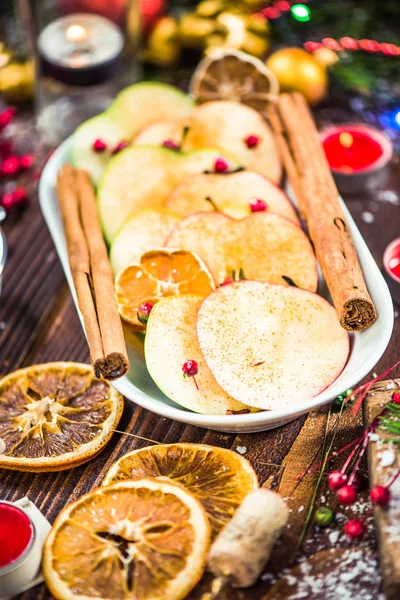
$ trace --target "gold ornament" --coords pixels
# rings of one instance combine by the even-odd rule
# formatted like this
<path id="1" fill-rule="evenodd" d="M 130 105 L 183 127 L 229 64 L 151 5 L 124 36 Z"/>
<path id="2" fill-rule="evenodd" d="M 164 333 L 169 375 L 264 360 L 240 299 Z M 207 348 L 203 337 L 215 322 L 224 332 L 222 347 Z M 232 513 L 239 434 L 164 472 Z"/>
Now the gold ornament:
<path id="1" fill-rule="evenodd" d="M 300 48 L 291 47 L 289 48 L 284 48 L 273 53 L 268 59 L 266 63 L 267 67 L 272 71 L 278 80 L 281 92 L 294 90 L 302 93 L 310 104 L 314 105 L 321 101 L 326 94 L 328 85 L 328 78 L 326 66 L 316 60 L 313 55 Z"/>

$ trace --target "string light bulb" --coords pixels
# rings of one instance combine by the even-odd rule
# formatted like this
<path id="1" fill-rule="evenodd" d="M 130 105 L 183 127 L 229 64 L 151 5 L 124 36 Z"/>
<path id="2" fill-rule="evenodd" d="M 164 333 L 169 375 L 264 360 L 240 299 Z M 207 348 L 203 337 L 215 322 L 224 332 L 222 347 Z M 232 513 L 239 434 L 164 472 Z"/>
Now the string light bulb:
<path id="1" fill-rule="evenodd" d="M 310 20 L 311 18 L 311 12 L 309 8 L 305 5 L 303 4 L 296 4 L 291 7 L 291 13 L 293 18 L 298 21 L 302 22 L 306 22 Z"/>

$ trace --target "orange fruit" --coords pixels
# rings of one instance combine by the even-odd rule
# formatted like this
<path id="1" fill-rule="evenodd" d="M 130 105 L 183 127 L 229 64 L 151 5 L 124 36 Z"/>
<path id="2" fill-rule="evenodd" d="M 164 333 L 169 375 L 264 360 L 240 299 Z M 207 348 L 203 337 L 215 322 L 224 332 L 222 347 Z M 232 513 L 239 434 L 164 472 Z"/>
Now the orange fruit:
<path id="1" fill-rule="evenodd" d="M 190 82 L 190 94 L 200 103 L 216 100 L 230 100 L 243 103 L 264 114 L 268 103 L 277 99 L 279 91 L 279 87 L 276 77 L 260 60 L 241 51 L 233 49 L 217 49 L 201 61 L 195 71 Z"/>
<path id="2" fill-rule="evenodd" d="M 0 453 L 0 467 L 19 471 L 58 471 L 74 467 L 89 460 L 100 452 L 110 439 L 123 411 L 123 397 L 107 381 L 95 378 L 92 367 L 86 364 L 62 362 L 39 364 L 13 372 L 0 380 L 0 438 L 5 446 L 4 453 Z"/>
<path id="3" fill-rule="evenodd" d="M 129 265 L 118 274 L 115 282 L 117 303 L 120 315 L 124 320 L 138 330 L 145 330 L 145 325 L 138 320 L 138 310 L 141 305 L 146 303 L 153 305 L 163 297 L 186 294 L 196 294 L 204 297 L 215 289 L 214 281 L 204 262 L 195 254 L 186 250 L 166 249 L 159 249 L 144 253 L 140 260 L 140 264 Z"/>
<path id="4" fill-rule="evenodd" d="M 188 489 L 203 505 L 209 518 L 212 527 L 213 537 L 227 524 L 247 494 L 258 487 L 258 482 L 256 474 L 248 461 L 232 450 L 200 444 L 182 443 L 175 444 L 156 445 L 133 451 L 123 456 L 111 467 L 103 482 L 103 486 L 125 480 L 137 480 L 143 477 L 162 478 L 166 477 Z"/>
<path id="5" fill-rule="evenodd" d="M 43 574 L 50 591 L 59 600 L 114 599 L 135 600 L 181 600 L 189 593 L 202 576 L 210 543 L 210 526 L 202 504 L 181 486 L 166 481 L 143 479 L 138 481 L 128 481 L 94 490 L 62 510 L 45 542 L 43 558 Z"/>

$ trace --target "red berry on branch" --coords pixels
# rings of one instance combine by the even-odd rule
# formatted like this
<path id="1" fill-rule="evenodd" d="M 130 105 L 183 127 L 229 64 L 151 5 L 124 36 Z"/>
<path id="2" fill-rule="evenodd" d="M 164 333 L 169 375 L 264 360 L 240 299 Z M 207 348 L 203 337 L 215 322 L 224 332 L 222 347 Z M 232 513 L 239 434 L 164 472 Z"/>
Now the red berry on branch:
<path id="1" fill-rule="evenodd" d="M 215 162 L 214 167 L 215 172 L 220 173 L 226 172 L 229 168 L 229 164 L 228 163 L 224 158 L 220 157 L 218 158 L 217 158 Z"/>
<path id="2" fill-rule="evenodd" d="M 7 193 L 2 196 L 1 203 L 5 209 L 11 209 L 19 205 L 27 203 L 28 197 L 28 193 L 25 187 L 19 186 L 12 191 Z"/>
<path id="3" fill-rule="evenodd" d="M 11 155 L 4 160 L 2 165 L 0 171 L 2 175 L 7 177 L 9 176 L 13 176 L 17 175 L 20 170 L 20 162 L 19 158 L 15 155 Z"/>
<path id="4" fill-rule="evenodd" d="M 397 390 L 393 392 L 391 401 L 396 404 L 400 404 L 400 390 Z"/>
<path id="5" fill-rule="evenodd" d="M 0 115 L 0 130 L 1 130 L 11 123 L 16 111 L 16 109 L 12 107 L 8 107 L 8 108 L 1 112 Z"/>
<path id="6" fill-rule="evenodd" d="M 100 153 L 105 151 L 107 147 L 107 144 L 101 139 L 99 138 L 95 140 L 92 145 L 92 149 L 96 152 Z"/>
<path id="7" fill-rule="evenodd" d="M 31 154 L 24 154 L 26 155 L 22 155 L 19 159 L 20 167 L 22 170 L 26 170 L 30 168 L 34 165 L 35 161 L 35 156 Z"/>
<path id="8" fill-rule="evenodd" d="M 375 505 L 383 506 L 387 506 L 390 500 L 390 491 L 386 486 L 377 485 L 372 488 L 370 492 L 370 496 L 371 502 Z"/>
<path id="9" fill-rule="evenodd" d="M 347 522 L 344 528 L 344 530 L 348 538 L 353 539 L 361 538 L 363 536 L 365 528 L 363 521 L 358 519 L 354 519 Z"/>
<path id="10" fill-rule="evenodd" d="M 143 324 L 147 324 L 153 306 L 151 303 L 145 302 L 140 306 L 138 310 L 137 315 L 139 322 Z"/>
<path id="11" fill-rule="evenodd" d="M 249 202 L 251 212 L 263 212 L 267 210 L 267 203 L 264 201 L 260 199 L 255 199 Z"/>
<path id="12" fill-rule="evenodd" d="M 352 485 L 344 485 L 337 490 L 337 497 L 340 503 L 347 506 L 353 505 L 357 497 L 357 492 L 356 488 Z"/>
<path id="13" fill-rule="evenodd" d="M 163 147 L 173 150 L 177 151 L 180 150 L 180 146 L 172 140 L 165 140 L 162 144 Z"/>
<path id="14" fill-rule="evenodd" d="M 335 491 L 337 490 L 346 484 L 347 480 L 348 479 L 346 474 L 345 474 L 341 472 L 337 471 L 329 474 L 328 479 L 328 483 L 330 490 Z"/>
<path id="15" fill-rule="evenodd" d="M 183 364 L 182 369 L 184 375 L 189 376 L 193 376 L 197 375 L 198 371 L 198 365 L 196 361 L 192 360 L 188 360 Z"/>
<path id="16" fill-rule="evenodd" d="M 8 140 L 5 140 L 0 142 L 0 156 L 3 158 L 9 157 L 13 150 L 13 146 L 12 142 Z"/>
<path id="17" fill-rule="evenodd" d="M 357 491 L 361 489 L 362 489 L 365 484 L 365 482 L 363 478 L 359 473 L 360 472 L 355 472 L 352 476 L 351 485 L 353 485 Z"/>
<path id="18" fill-rule="evenodd" d="M 252 134 L 248 136 L 243 140 L 249 149 L 255 148 L 259 143 L 260 139 L 259 137 L 253 134 Z"/>
<path id="19" fill-rule="evenodd" d="M 127 141 L 121 141 L 113 148 L 112 153 L 114 155 L 118 153 L 130 145 L 129 144 Z"/>

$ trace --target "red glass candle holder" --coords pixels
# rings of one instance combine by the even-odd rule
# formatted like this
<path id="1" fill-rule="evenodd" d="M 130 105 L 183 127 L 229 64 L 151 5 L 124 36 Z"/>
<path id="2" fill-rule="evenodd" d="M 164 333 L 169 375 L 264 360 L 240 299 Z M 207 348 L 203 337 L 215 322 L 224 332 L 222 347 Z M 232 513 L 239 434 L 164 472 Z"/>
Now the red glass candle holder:
<path id="1" fill-rule="evenodd" d="M 387 167 L 393 157 L 393 146 L 390 140 L 383 132 L 369 125 L 348 123 L 326 127 L 320 131 L 320 137 L 326 156 L 339 191 L 343 193 L 373 192 L 383 186 L 387 178 L 388 171 Z"/>
<path id="2" fill-rule="evenodd" d="M 400 303 L 400 237 L 393 240 L 387 247 L 383 256 L 383 261 L 385 272 L 385 278 L 387 282 L 393 298 L 396 302 Z"/>

